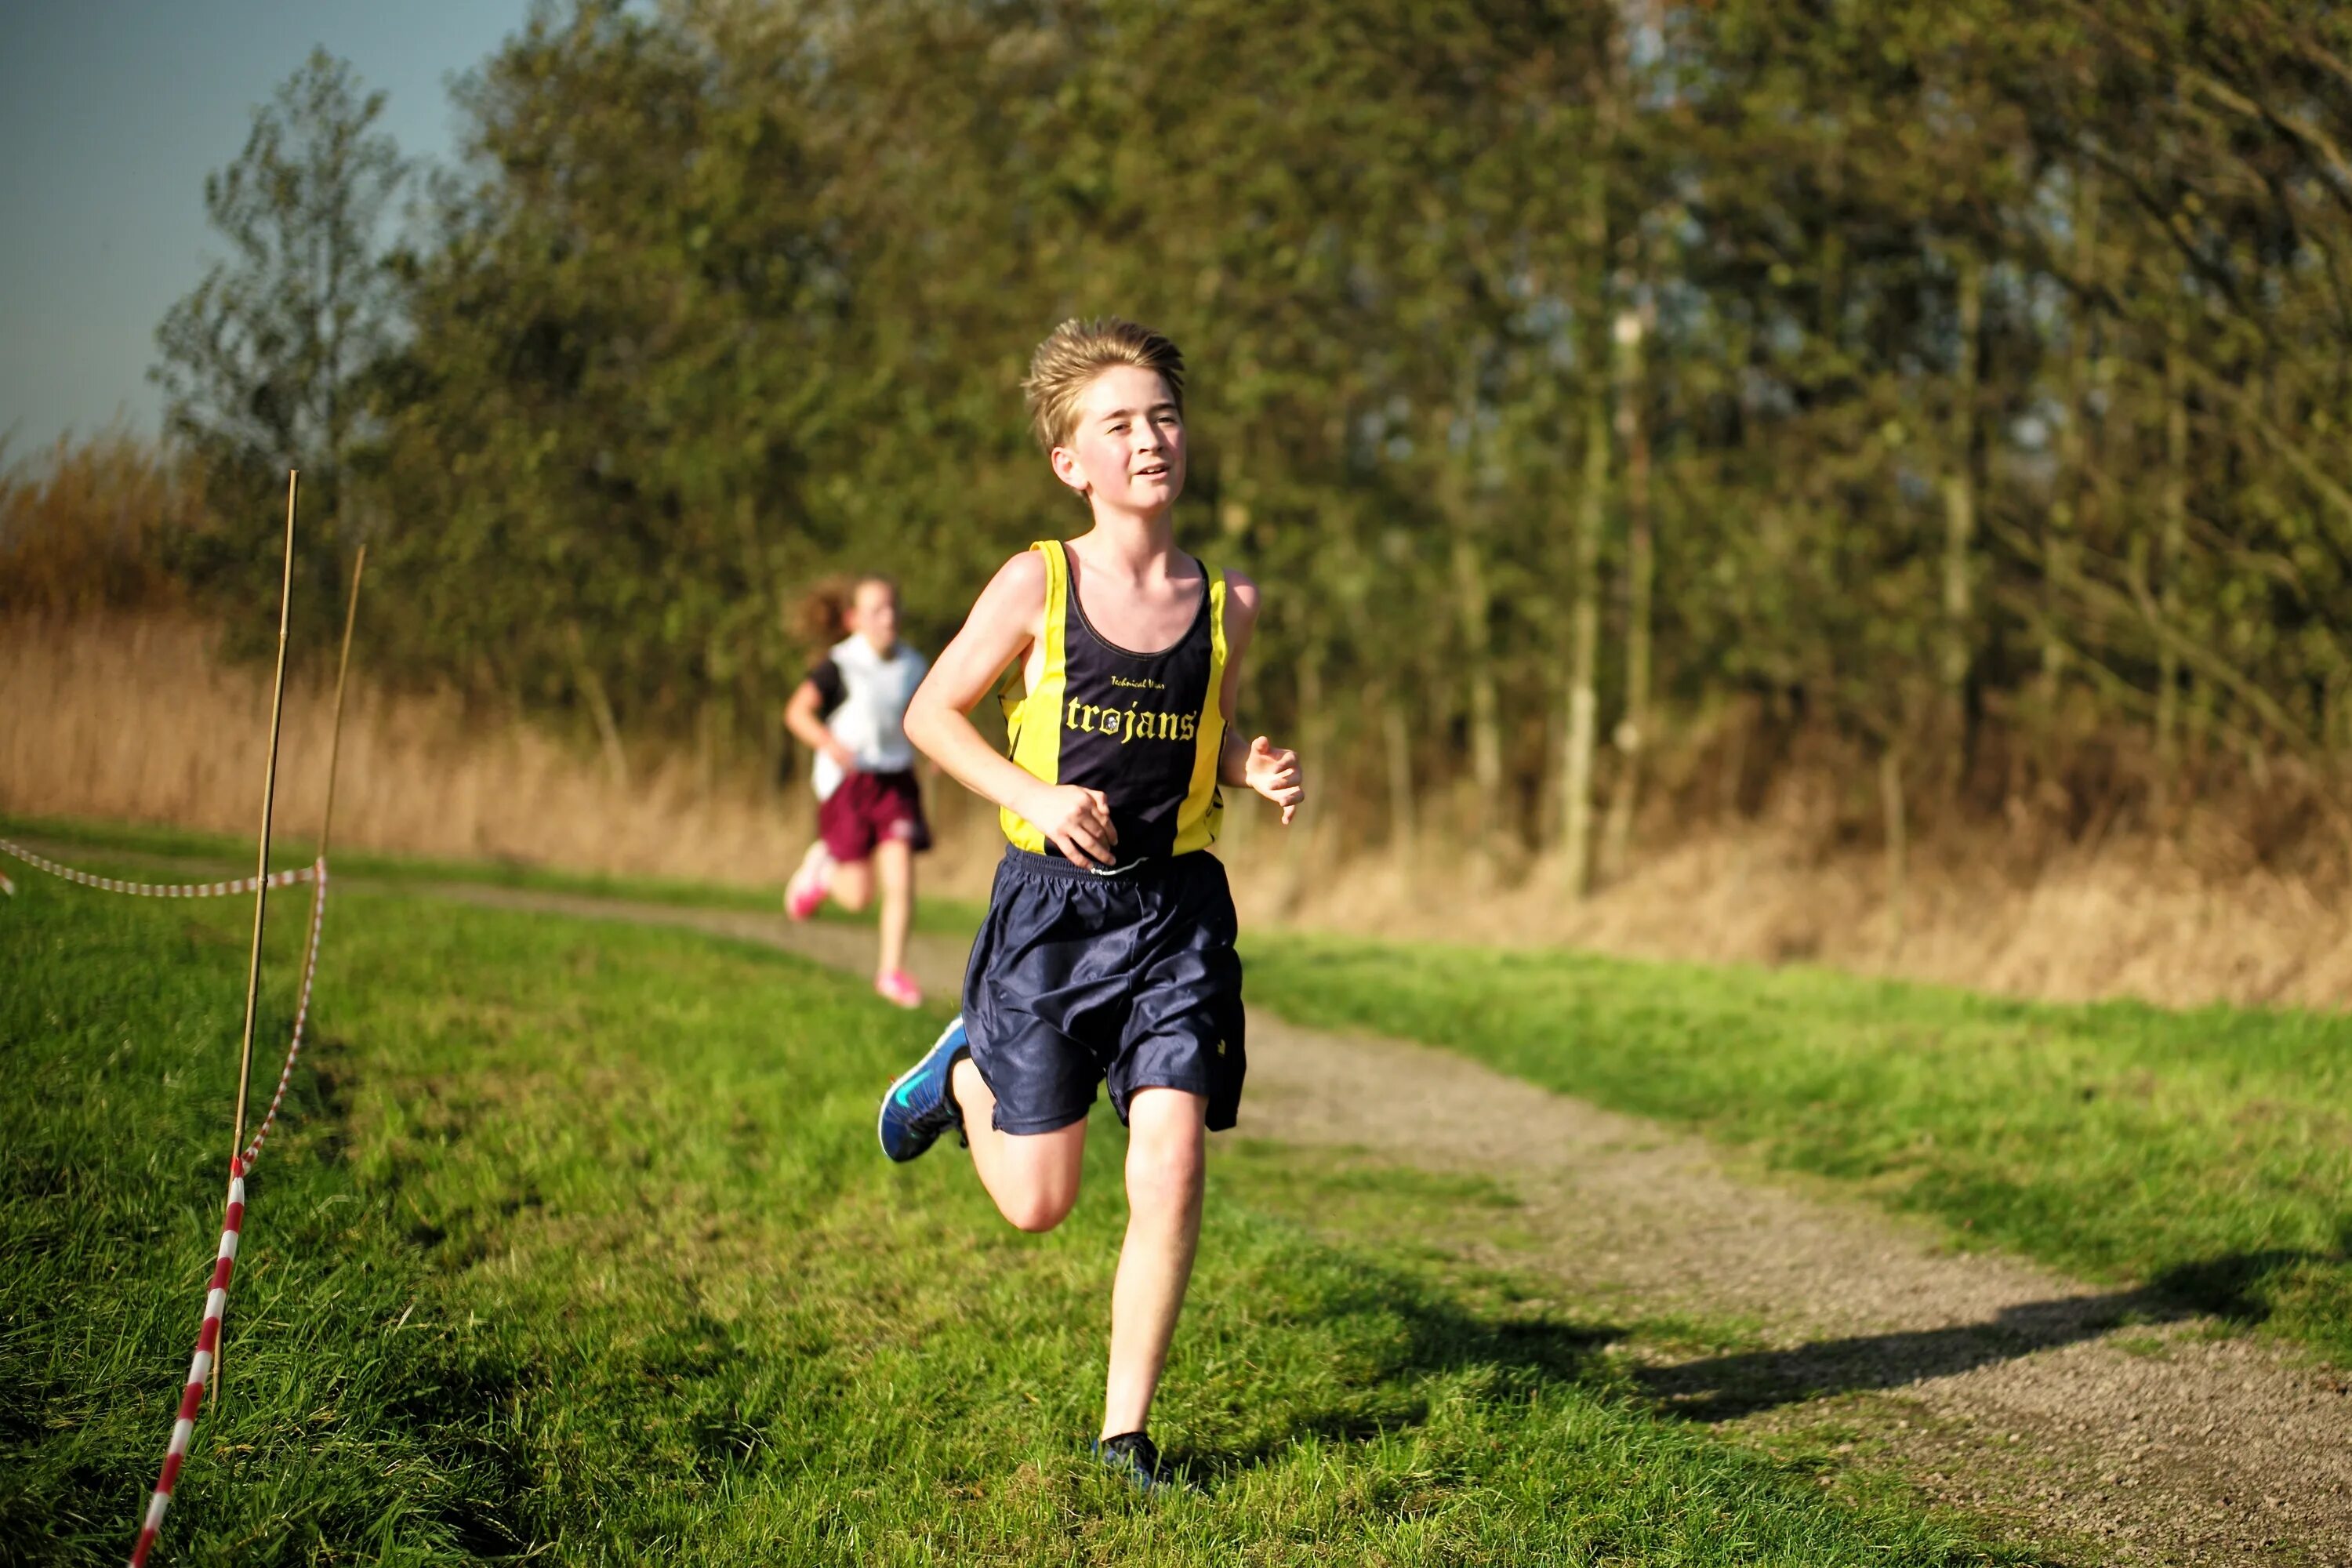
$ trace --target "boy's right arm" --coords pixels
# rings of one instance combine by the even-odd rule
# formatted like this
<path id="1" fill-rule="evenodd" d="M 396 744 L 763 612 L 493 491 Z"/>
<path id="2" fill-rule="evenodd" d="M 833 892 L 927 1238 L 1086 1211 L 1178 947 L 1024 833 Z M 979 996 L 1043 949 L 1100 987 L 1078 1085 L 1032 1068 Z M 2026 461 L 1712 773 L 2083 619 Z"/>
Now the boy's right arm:
<path id="1" fill-rule="evenodd" d="M 1040 554 L 1028 551 L 1006 563 L 982 592 L 963 626 L 940 654 L 909 703 L 902 725 L 910 742 L 965 786 L 1036 826 L 1076 866 L 1111 865 L 1118 840 L 1102 792 L 1072 785 L 1047 784 L 998 752 L 971 722 L 969 714 L 1042 633 L 1046 571 Z"/>

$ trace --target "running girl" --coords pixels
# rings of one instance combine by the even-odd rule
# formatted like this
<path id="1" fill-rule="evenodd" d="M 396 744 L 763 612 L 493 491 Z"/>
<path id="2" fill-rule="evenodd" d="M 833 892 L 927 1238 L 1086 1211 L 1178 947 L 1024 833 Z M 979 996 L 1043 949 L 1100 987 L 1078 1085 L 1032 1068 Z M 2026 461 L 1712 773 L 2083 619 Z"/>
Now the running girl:
<path id="1" fill-rule="evenodd" d="M 880 883 L 879 950 L 874 988 L 885 998 L 905 1008 L 920 1005 L 922 993 L 904 965 L 914 900 L 913 856 L 930 847 L 931 838 L 912 767 L 916 755 L 902 729 L 904 711 L 928 668 L 923 657 L 898 638 L 898 607 L 896 584 L 887 576 L 871 574 L 819 585 L 803 605 L 803 615 L 817 643 L 840 637 L 795 689 L 783 712 L 787 729 L 814 753 L 813 782 L 820 802 L 818 837 L 788 884 L 783 904 L 794 921 L 811 918 L 830 894 L 846 910 L 864 910 Z"/>

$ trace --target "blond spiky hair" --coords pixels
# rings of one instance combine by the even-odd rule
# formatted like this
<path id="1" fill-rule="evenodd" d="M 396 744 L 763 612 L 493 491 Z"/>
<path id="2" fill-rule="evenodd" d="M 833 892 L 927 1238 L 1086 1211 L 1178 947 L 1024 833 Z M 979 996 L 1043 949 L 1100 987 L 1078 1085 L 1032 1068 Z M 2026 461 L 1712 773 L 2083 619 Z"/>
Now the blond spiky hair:
<path id="1" fill-rule="evenodd" d="M 1074 432 L 1077 401 L 1097 375 L 1114 365 L 1131 364 L 1160 375 L 1180 414 L 1182 410 L 1184 368 L 1181 354 L 1171 339 L 1149 328 L 1116 317 L 1065 321 L 1034 350 L 1023 387 L 1035 435 L 1045 451 L 1066 444 Z"/>

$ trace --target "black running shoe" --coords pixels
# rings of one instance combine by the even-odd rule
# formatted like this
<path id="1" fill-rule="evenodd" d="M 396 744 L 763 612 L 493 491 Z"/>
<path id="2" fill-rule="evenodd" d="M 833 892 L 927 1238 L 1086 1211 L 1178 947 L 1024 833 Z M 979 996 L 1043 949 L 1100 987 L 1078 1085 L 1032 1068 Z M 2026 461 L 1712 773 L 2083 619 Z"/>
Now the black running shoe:
<path id="1" fill-rule="evenodd" d="M 1163 1462 L 1152 1440 L 1141 1431 L 1095 1440 L 1089 1451 L 1106 1468 L 1148 1496 L 1183 1494 L 1197 1495 L 1198 1490 L 1175 1468 Z"/>
<path id="2" fill-rule="evenodd" d="M 948 1026 L 922 1058 L 893 1082 L 882 1101 L 877 1119 L 877 1137 L 884 1152 L 893 1162 L 908 1162 L 926 1152 L 944 1131 L 962 1126 L 950 1082 L 955 1060 L 968 1053 L 964 1025 L 960 1016 Z"/>

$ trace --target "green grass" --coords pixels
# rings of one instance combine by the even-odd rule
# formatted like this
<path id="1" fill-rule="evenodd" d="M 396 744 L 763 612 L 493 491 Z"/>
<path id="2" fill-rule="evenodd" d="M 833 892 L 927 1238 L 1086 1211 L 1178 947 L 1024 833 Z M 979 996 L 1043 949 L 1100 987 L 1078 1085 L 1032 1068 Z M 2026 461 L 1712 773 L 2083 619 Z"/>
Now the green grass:
<path id="1" fill-rule="evenodd" d="M 1848 1183 L 1882 1203 L 1946 1221 L 1958 1244 L 2004 1246 L 2099 1282 L 2150 1282 L 2165 1298 L 2267 1331 L 2352 1364 L 2352 1019 L 2306 1012 L 2217 1007 L 2174 1013 L 2139 1004 L 2039 1005 L 1814 970 L 1648 963 L 1538 951 L 1509 952 L 1259 931 L 1245 933 L 1251 1000 L 1304 1024 L 1367 1028 L 1449 1047 L 1534 1082 L 1758 1150 L 1769 1163 Z M 578 877 L 529 868 L 355 859 L 343 873 L 407 882 L 461 878 L 660 900 L 767 908 L 767 895 L 692 883 Z M 223 855 L 229 841 L 163 830 L 17 821 L 5 829 L 146 852 Z M 975 910 L 927 899 L 921 923 L 941 932 L 971 930 Z"/>
<path id="2" fill-rule="evenodd" d="M 1251 1000 L 1304 1025 L 1369 1029 L 1452 1047 L 1524 1079 L 1749 1147 L 1775 1164 L 1846 1182 L 1890 1206 L 1940 1217 L 1960 1241 L 2011 1248 L 2097 1280 L 2151 1282 L 2163 1298 L 2268 1329 L 2345 1363 L 2352 1355 L 2352 1017 L 2218 1007 L 2175 1013 L 2136 1003 L 2041 1005 L 1823 972 L 1642 963 L 1555 952 L 1509 952 L 1270 933 L 1246 937 Z"/>
<path id="3" fill-rule="evenodd" d="M 2148 1283 L 2165 1299 L 2266 1331 L 2352 1365 L 2352 1018 L 2297 1011 L 2215 1007 L 2176 1013 L 2136 1003 L 2049 1005 L 1813 970 L 1635 963 L 1558 952 L 1490 950 L 1257 931 L 1245 933 L 1251 1001 L 1306 1025 L 1370 1029 L 1452 1047 L 1528 1080 L 1755 1150 L 1769 1163 L 1840 1181 L 1888 1205 L 1943 1220 L 1958 1244 L 2002 1246 L 2099 1282 Z M 536 886 L 688 902 L 765 904 L 765 896 L 688 883 L 649 884 L 523 869 L 381 861 L 367 873 L 409 882 L 464 874 Z M 221 852 L 225 840 L 38 822 L 6 824 L 13 830 L 159 852 Z M 926 900 L 922 922 L 933 931 L 969 931 L 976 910 Z"/>
<path id="4" fill-rule="evenodd" d="M 1286 1215 L 1487 1203 L 1480 1193 L 1221 1147 L 1198 1275 L 1155 1427 L 1211 1489 L 1205 1500 L 1142 1504 L 1076 1458 L 1097 1407 L 1107 1289 L 1120 1226 L 1115 1123 L 1101 1120 L 1078 1214 L 1053 1237 L 1024 1238 L 997 1222 L 956 1151 L 893 1169 L 870 1146 L 875 1093 L 935 1026 L 782 955 L 680 932 L 516 915 L 389 892 L 338 894 L 331 906 L 315 1046 L 259 1170 L 229 1321 L 225 1405 L 205 1415 L 162 1552 L 173 1563 L 397 1563 L 536 1556 L 562 1563 L 1443 1563 L 1934 1564 L 2017 1560 L 1894 1489 L 1825 1488 L 1816 1468 L 1649 1414 L 1588 1323 L 1521 1293 L 1469 1283 L 1408 1247 L 1337 1241 Z M 0 911 L 0 1232 L 14 1285 L 0 1318 L 0 1563 L 120 1561 L 162 1451 L 215 1235 L 244 959 L 241 904 L 124 901 L 32 877 Z M 273 931 L 281 983 L 299 921 Z"/>

